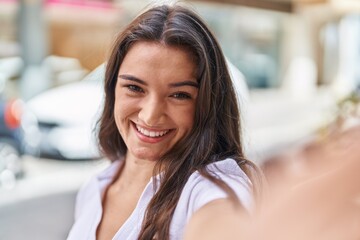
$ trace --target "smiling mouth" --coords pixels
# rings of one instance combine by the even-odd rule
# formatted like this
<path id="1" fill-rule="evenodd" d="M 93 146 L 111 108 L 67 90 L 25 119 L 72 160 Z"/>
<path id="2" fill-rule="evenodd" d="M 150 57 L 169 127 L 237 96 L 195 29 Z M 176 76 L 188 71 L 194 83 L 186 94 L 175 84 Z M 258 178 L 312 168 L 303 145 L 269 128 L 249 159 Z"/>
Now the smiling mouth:
<path id="1" fill-rule="evenodd" d="M 173 130 L 171 129 L 159 131 L 154 131 L 148 130 L 139 126 L 138 125 L 134 123 L 135 127 L 136 128 L 138 132 L 147 137 L 154 138 L 159 138 L 164 136 Z"/>

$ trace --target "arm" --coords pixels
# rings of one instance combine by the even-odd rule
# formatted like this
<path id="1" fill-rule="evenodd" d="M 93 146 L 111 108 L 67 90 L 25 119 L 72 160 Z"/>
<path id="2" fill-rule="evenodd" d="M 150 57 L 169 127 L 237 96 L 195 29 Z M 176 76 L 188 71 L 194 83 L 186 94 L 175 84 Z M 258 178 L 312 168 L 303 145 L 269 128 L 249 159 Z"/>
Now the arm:
<path id="1" fill-rule="evenodd" d="M 328 143 L 314 157 L 317 161 L 326 160 L 326 164 L 312 165 L 303 170 L 304 178 L 299 180 L 290 176 L 284 177 L 282 183 L 272 189 L 268 197 L 252 218 L 245 214 L 244 210 L 235 209 L 229 200 L 219 200 L 211 202 L 198 210 L 193 216 L 188 224 L 184 240 L 219 239 L 235 239 L 258 240 L 264 239 L 273 240 L 285 240 L 289 239 L 296 240 L 327 240 L 350 239 L 360 239 L 360 203 L 359 199 L 360 189 L 360 127 L 338 136 Z"/>
<path id="2" fill-rule="evenodd" d="M 285 240 L 289 239 L 298 240 L 308 239 L 309 240 L 323 240 L 356 239 L 360 236 L 360 229 L 358 228 L 360 221 L 360 203 L 350 201 L 359 191 L 354 189 L 359 187 L 359 174 L 355 173 L 359 168 L 354 168 L 349 165 L 342 169 L 310 181 L 299 187 L 291 190 L 287 189 L 283 189 L 278 192 L 275 197 L 267 200 L 264 204 L 261 211 L 256 214 L 254 218 L 250 218 L 245 211 L 234 207 L 230 200 L 223 199 L 214 201 L 199 209 L 191 218 L 186 228 L 184 238 L 186 240 L 216 240 L 220 239 L 229 240 L 237 239 L 256 240 L 266 239 L 273 240 Z"/>

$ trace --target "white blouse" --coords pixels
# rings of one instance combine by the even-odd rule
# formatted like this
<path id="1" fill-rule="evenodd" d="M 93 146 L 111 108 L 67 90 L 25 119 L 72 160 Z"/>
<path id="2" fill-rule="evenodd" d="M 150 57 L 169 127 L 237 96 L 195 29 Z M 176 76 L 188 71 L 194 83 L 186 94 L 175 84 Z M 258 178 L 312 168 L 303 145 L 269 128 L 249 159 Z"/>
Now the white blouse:
<path id="1" fill-rule="evenodd" d="M 98 175 L 94 177 L 86 184 L 82 187 L 77 195 L 75 213 L 75 222 L 68 236 L 67 240 L 96 240 L 96 231 L 102 216 L 102 196 L 106 187 L 111 181 L 120 166 L 121 161 L 115 161 L 106 169 Z M 195 171 L 190 177 L 184 187 L 173 216 L 170 227 L 170 240 L 182 239 L 183 233 L 185 226 L 193 214 L 200 208 L 210 202 L 218 199 L 227 198 L 226 192 L 204 177 Z M 249 179 L 233 159 L 227 159 L 207 165 L 207 170 L 213 175 L 221 179 L 233 189 L 243 206 L 249 210 L 252 208 L 252 198 L 251 183 Z M 136 240 L 140 231 L 144 215 L 148 204 L 155 192 L 153 188 L 152 179 L 150 179 L 143 192 L 133 212 L 117 232 L 112 240 Z M 159 177 L 155 176 L 156 181 L 159 181 Z"/>

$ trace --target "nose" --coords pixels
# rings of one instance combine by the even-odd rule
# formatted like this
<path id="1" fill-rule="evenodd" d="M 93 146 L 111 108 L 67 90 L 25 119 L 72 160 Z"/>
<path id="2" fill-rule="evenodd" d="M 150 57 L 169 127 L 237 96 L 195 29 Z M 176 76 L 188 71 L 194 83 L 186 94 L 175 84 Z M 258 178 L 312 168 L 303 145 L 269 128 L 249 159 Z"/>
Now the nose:
<path id="1" fill-rule="evenodd" d="M 140 120 L 145 124 L 150 127 L 153 127 L 161 125 L 164 121 L 165 116 L 166 108 L 164 100 L 159 98 L 155 96 L 151 96 L 151 97 L 143 99 L 141 106 L 141 108 L 138 115 L 139 120 Z"/>

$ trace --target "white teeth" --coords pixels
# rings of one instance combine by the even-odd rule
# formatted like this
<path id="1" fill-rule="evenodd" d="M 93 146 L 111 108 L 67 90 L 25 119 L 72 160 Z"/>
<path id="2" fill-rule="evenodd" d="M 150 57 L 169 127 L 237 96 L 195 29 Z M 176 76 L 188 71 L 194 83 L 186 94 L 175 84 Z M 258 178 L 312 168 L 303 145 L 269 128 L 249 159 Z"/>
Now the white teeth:
<path id="1" fill-rule="evenodd" d="M 154 138 L 155 137 L 159 137 L 164 136 L 167 132 L 168 134 L 169 130 L 161 131 L 149 131 L 140 127 L 141 126 L 136 125 L 137 130 L 144 135 L 150 137 Z"/>

